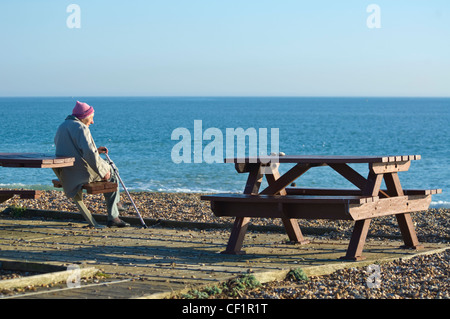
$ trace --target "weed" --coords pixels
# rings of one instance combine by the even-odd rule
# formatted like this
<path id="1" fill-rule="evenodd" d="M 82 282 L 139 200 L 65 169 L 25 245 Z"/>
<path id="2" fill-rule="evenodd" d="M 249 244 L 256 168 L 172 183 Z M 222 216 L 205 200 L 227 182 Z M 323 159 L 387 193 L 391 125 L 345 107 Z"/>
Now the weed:
<path id="1" fill-rule="evenodd" d="M 200 291 L 196 289 L 195 290 L 191 290 L 187 293 L 182 295 L 181 297 L 185 299 L 206 299 L 210 296 L 204 291 Z"/>
<path id="2" fill-rule="evenodd" d="M 309 281 L 309 279 L 304 271 L 301 268 L 298 268 L 290 270 L 286 277 L 287 280 L 300 281 Z"/>
<path id="3" fill-rule="evenodd" d="M 241 292 L 246 290 L 249 289 L 253 289 L 261 285 L 260 284 L 259 282 L 254 276 L 249 274 L 244 274 L 246 275 L 242 275 L 237 278 L 229 280 L 226 284 L 226 292 L 228 295 L 232 297 L 241 296 Z"/>
<path id="4" fill-rule="evenodd" d="M 23 216 L 23 215 L 27 209 L 26 207 L 19 206 L 13 205 L 11 206 L 9 206 L 8 209 L 9 215 L 12 217 L 19 217 Z"/>
<path id="5" fill-rule="evenodd" d="M 196 289 L 191 290 L 185 294 L 183 294 L 179 297 L 186 299 L 207 299 L 213 296 L 222 295 L 226 296 L 233 297 L 241 296 L 243 291 L 249 289 L 253 289 L 260 286 L 259 282 L 254 276 L 249 274 L 245 274 L 233 279 L 228 280 L 227 282 L 212 286 L 207 286 L 200 290 Z"/>

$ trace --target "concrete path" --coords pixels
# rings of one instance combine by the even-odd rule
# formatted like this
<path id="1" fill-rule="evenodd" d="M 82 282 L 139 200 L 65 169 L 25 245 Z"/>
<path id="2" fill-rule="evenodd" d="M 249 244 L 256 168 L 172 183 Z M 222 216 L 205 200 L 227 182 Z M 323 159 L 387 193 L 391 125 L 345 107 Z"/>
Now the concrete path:
<path id="1" fill-rule="evenodd" d="M 346 252 L 348 241 L 338 241 L 308 238 L 312 242 L 305 246 L 286 244 L 287 235 L 280 233 L 247 233 L 244 243 L 247 254 L 236 256 L 220 254 L 228 240 L 229 230 L 212 229 L 208 230 L 200 230 L 181 228 L 166 228 L 155 226 L 145 229 L 134 227 L 119 229 L 111 228 L 97 229 L 87 228 L 84 222 L 58 220 L 16 219 L 0 215 L 0 262 L 24 262 L 65 267 L 69 265 L 78 265 L 85 268 L 95 268 L 111 276 L 111 280 L 105 283 L 82 286 L 76 289 L 68 289 L 66 284 L 58 287 L 52 292 L 28 294 L 20 297 L 31 298 L 163 298 L 197 285 L 212 285 L 246 273 L 252 273 L 261 283 L 284 278 L 290 269 L 302 268 L 308 276 L 330 273 L 338 269 L 348 267 L 361 267 L 378 262 L 384 262 L 400 258 L 409 258 L 419 253 L 431 253 L 446 249 L 446 245 L 425 243 L 425 249 L 419 252 L 398 248 L 403 242 L 368 240 L 364 249 L 366 260 L 358 262 L 346 262 L 338 259 Z"/>

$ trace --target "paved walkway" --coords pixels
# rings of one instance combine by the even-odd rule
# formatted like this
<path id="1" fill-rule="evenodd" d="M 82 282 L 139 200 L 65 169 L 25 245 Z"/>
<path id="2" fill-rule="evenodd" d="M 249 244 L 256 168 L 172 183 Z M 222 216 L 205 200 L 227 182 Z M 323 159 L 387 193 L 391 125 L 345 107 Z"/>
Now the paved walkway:
<path id="1" fill-rule="evenodd" d="M 236 277 L 243 273 L 252 273 L 262 282 L 284 278 L 289 270 L 301 267 L 309 276 L 329 273 L 340 268 L 362 266 L 399 258 L 410 258 L 419 252 L 400 249 L 401 242 L 368 240 L 365 247 L 366 260 L 359 262 L 346 262 L 338 259 L 345 254 L 348 241 L 321 240 L 312 238 L 310 244 L 302 246 L 285 243 L 287 236 L 281 233 L 264 233 L 248 232 L 244 244 L 247 255 L 234 256 L 219 254 L 225 248 L 230 230 L 199 230 L 183 228 L 166 228 L 155 226 L 146 229 L 135 227 L 120 229 L 97 229 L 87 228 L 84 222 L 58 220 L 16 219 L 0 215 L 0 260 L 36 262 L 41 264 L 65 266 L 73 264 L 96 268 L 113 277 L 109 283 L 82 286 L 76 289 L 61 288 L 53 292 L 29 294 L 25 298 L 164 298 L 175 292 L 179 292 L 195 285 L 210 285 Z M 419 253 L 431 253 L 447 247 L 442 244 L 426 244 L 425 249 Z"/>

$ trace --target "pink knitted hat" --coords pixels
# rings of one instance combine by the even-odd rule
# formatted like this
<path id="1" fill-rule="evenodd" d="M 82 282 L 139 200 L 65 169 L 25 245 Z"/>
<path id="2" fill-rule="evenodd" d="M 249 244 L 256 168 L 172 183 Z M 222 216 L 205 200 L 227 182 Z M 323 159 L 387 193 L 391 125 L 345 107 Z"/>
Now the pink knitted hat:
<path id="1" fill-rule="evenodd" d="M 93 113 L 94 111 L 93 107 L 88 105 L 89 104 L 77 101 L 72 113 L 72 115 L 80 119 L 86 118 L 87 117 Z"/>

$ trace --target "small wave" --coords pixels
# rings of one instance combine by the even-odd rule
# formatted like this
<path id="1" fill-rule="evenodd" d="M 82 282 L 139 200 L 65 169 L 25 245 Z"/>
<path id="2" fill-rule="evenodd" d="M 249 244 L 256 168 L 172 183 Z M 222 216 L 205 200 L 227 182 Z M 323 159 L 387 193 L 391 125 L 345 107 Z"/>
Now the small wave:
<path id="1" fill-rule="evenodd" d="M 31 184 L 13 183 L 9 184 L 0 184 L 0 188 L 11 189 L 21 189 L 40 190 L 56 190 L 53 186 L 47 185 L 35 184 L 29 185 Z"/>
<path id="2" fill-rule="evenodd" d="M 26 187 L 30 186 L 25 184 L 19 183 L 7 183 L 5 184 L 0 184 L 0 187 L 7 188 L 18 188 Z"/>
<path id="3" fill-rule="evenodd" d="M 234 193 L 231 191 L 220 190 L 214 189 L 195 189 L 179 187 L 180 188 L 166 188 L 146 189 L 134 189 L 134 191 L 144 191 L 155 192 L 174 193 L 190 193 L 194 194 L 209 193 Z"/>
<path id="4" fill-rule="evenodd" d="M 430 208 L 450 208 L 450 202 L 444 201 L 435 201 L 437 202 L 432 201 L 430 205 Z"/>

